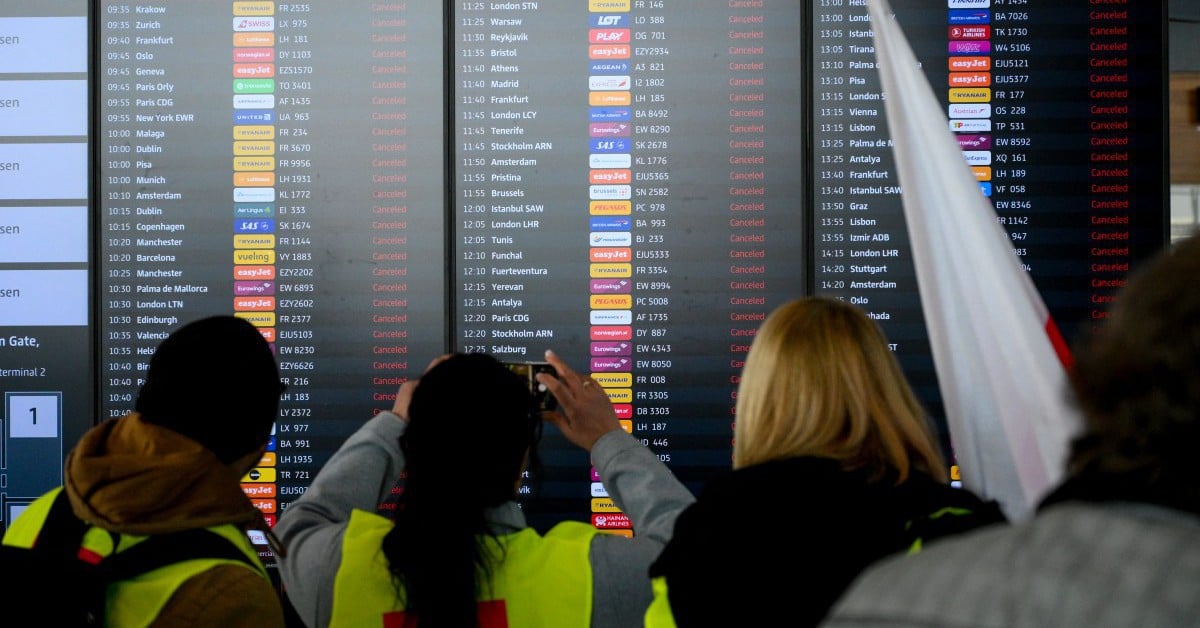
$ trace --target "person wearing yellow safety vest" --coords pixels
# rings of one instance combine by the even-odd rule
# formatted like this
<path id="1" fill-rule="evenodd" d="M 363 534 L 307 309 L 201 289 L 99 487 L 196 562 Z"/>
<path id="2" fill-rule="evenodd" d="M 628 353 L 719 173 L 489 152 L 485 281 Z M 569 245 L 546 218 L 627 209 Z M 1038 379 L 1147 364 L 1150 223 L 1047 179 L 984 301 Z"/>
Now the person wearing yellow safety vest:
<path id="1" fill-rule="evenodd" d="M 738 389 L 732 471 L 709 481 L 693 505 L 679 516 L 672 538 L 650 571 L 656 596 L 644 619 L 646 628 L 713 626 L 815 626 L 857 574 L 870 563 L 894 552 L 915 551 L 932 539 L 1005 520 L 998 505 L 949 484 L 946 467 L 926 419 L 877 325 L 861 309 L 829 297 L 810 297 L 783 304 L 765 319 L 749 350 Z"/>
<path id="2" fill-rule="evenodd" d="M 489 355 L 459 354 L 439 357 L 420 378 L 401 385 L 391 412 L 381 412 L 347 440 L 322 469 L 306 493 L 290 505 L 275 529 L 289 549 L 279 563 L 285 590 L 301 618 L 311 627 L 375 625 L 417 627 L 516 627 L 627 626 L 639 624 L 651 597 L 647 568 L 667 540 L 677 515 L 694 498 L 648 448 L 622 430 L 606 394 L 591 378 L 577 374 L 551 352 L 546 353 L 558 376 L 538 375 L 538 381 L 554 395 L 561 412 L 539 413 L 527 382 Z M 602 534 L 585 522 L 561 522 L 543 535 L 528 526 L 516 498 L 526 469 L 537 472 L 537 447 L 543 419 L 552 421 L 570 441 L 588 451 L 609 495 L 633 523 L 634 537 Z M 374 513 L 403 471 L 404 479 L 393 518 Z"/>
<path id="3" fill-rule="evenodd" d="M 33 547 L 56 497 L 65 491 L 73 514 L 91 526 L 83 537 L 81 553 L 99 557 L 126 550 L 152 536 L 207 529 L 229 544 L 233 558 L 212 558 L 203 553 L 110 585 L 104 617 L 107 627 L 142 626 L 282 627 L 285 622 L 280 598 L 245 531 L 254 527 L 269 534 L 261 513 L 241 490 L 240 478 L 262 459 L 277 412 L 282 387 L 272 350 L 258 330 L 242 319 L 217 315 L 187 324 L 165 338 L 153 355 L 133 412 L 92 427 L 67 456 L 63 486 L 52 490 L 27 507 L 5 532 L 4 545 Z"/>

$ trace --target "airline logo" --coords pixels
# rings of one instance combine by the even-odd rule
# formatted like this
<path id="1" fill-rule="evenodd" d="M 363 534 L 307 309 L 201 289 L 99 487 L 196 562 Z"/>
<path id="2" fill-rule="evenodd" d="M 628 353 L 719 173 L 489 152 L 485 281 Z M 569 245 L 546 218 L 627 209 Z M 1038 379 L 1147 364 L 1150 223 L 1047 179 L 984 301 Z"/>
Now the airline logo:
<path id="1" fill-rule="evenodd" d="M 616 153 L 629 153 L 632 143 L 630 139 L 591 139 L 589 142 L 589 149 L 591 153 L 601 153 L 605 154 Z"/>
<path id="2" fill-rule="evenodd" d="M 597 231 L 628 231 L 631 227 L 631 221 L 629 218 L 613 217 L 592 217 L 589 221 L 590 230 L 594 232 Z"/>
<path id="3" fill-rule="evenodd" d="M 630 215 L 632 205 L 630 201 L 621 201 L 591 201 L 589 204 L 589 213 L 594 216 L 619 216 Z"/>
<path id="4" fill-rule="evenodd" d="M 630 153 L 612 153 L 610 154 L 602 153 L 589 154 L 589 168 L 630 168 L 632 164 Z"/>
<path id="5" fill-rule="evenodd" d="M 594 326 L 589 329 L 589 338 L 594 341 L 601 340 L 632 340 L 632 328 L 627 326 Z"/>
<path id="6" fill-rule="evenodd" d="M 275 122 L 276 117 L 274 111 L 270 110 L 235 110 L 233 113 L 233 125 L 261 124 L 269 124 Z M 271 99 L 273 102 L 273 95 Z"/>
<path id="7" fill-rule="evenodd" d="M 233 146 L 233 151 L 235 155 L 274 155 L 276 146 L 274 141 L 254 140 L 248 141 L 234 141 Z"/>
<path id="8" fill-rule="evenodd" d="M 256 328 L 268 343 L 274 343 L 276 339 L 275 328 Z M 274 466 L 275 454 L 272 452 L 266 452 L 263 459 L 266 460 L 267 456 L 271 456 L 271 462 L 269 466 Z M 264 462 L 258 466 L 266 466 Z M 273 424 L 272 429 L 272 433 L 275 428 Z"/>
<path id="9" fill-rule="evenodd" d="M 234 280 L 271 280 L 275 279 L 277 269 L 273 266 L 261 265 L 244 265 L 242 266 L 235 266 L 234 271 Z"/>
<path id="10" fill-rule="evenodd" d="M 982 194 L 987 197 L 991 197 L 993 189 L 992 183 L 988 182 L 980 182 L 979 184 Z"/>
<path id="11" fill-rule="evenodd" d="M 963 40 L 959 41 L 950 41 L 948 45 L 948 50 L 951 55 L 983 55 L 990 54 L 991 48 L 990 41 L 984 40 Z"/>
<path id="12" fill-rule="evenodd" d="M 631 45 L 624 43 L 618 43 L 614 44 L 597 44 L 589 45 L 589 59 L 597 60 L 600 59 L 627 59 L 631 58 Z"/>
<path id="13" fill-rule="evenodd" d="M 588 36 L 590 44 L 608 44 L 629 43 L 631 40 L 631 33 L 630 29 L 611 29 L 595 28 L 589 30 Z"/>
<path id="14" fill-rule="evenodd" d="M 233 76 L 241 78 L 264 77 L 273 77 L 275 74 L 275 65 L 272 63 L 237 63 L 233 65 Z"/>
<path id="15" fill-rule="evenodd" d="M 590 312 L 589 320 L 591 325 L 632 325 L 632 313 L 628 310 L 595 310 Z M 617 369 L 607 369 L 611 371 Z M 593 370 L 601 370 L 593 368 Z"/>
<path id="16" fill-rule="evenodd" d="M 233 47 L 270 47 L 275 45 L 275 37 L 273 32 L 241 32 L 233 34 Z"/>
<path id="17" fill-rule="evenodd" d="M 234 286 L 234 292 L 235 296 L 249 296 L 253 295 L 264 296 L 271 296 L 275 294 L 275 282 L 271 281 L 235 281 Z"/>
<path id="18" fill-rule="evenodd" d="M 968 119 L 991 118 L 991 108 L 990 104 L 973 104 L 953 103 L 948 106 L 948 117 L 954 119 L 964 118 Z"/>
<path id="19" fill-rule="evenodd" d="M 988 24 L 991 20 L 991 15 L 990 10 L 964 9 L 952 9 L 948 11 L 948 24 L 953 25 L 980 24 Z"/>
<path id="20" fill-rule="evenodd" d="M 277 443 L 274 435 L 269 437 L 266 449 L 266 451 L 275 451 Z M 237 317 L 252 322 L 249 317 L 250 315 L 234 315 Z"/>
<path id="21" fill-rule="evenodd" d="M 273 468 L 254 467 L 241 478 L 241 482 L 276 482 L 276 470 Z"/>
<path id="22" fill-rule="evenodd" d="M 620 510 L 615 504 L 611 498 L 591 498 L 591 509 L 592 513 L 603 512 L 607 513 L 612 512 L 620 512 Z"/>
<path id="23" fill-rule="evenodd" d="M 238 172 L 249 171 L 273 171 L 275 168 L 275 160 L 271 157 L 235 157 L 233 160 L 233 169 Z"/>
<path id="24" fill-rule="evenodd" d="M 236 172 L 233 176 L 233 185 L 241 187 L 268 187 L 275 185 L 275 174 L 272 172 Z"/>
<path id="25" fill-rule="evenodd" d="M 985 151 L 963 151 L 964 158 L 968 164 L 973 166 L 978 165 L 990 165 L 992 162 L 992 155 L 990 151 L 983 150 Z"/>
<path id="26" fill-rule="evenodd" d="M 632 179 L 632 174 L 631 170 L 623 169 L 594 169 L 589 171 L 589 183 L 596 184 L 615 184 L 630 183 Z"/>
<path id="27" fill-rule="evenodd" d="M 270 32 L 275 30 L 275 21 L 273 17 L 267 16 L 259 17 L 234 17 L 233 24 L 233 32 Z"/>
<path id="28" fill-rule="evenodd" d="M 590 485 L 590 491 L 591 497 L 608 497 L 608 494 L 602 483 L 603 482 L 592 482 Z"/>
<path id="29" fill-rule="evenodd" d="M 267 234 L 274 233 L 275 229 L 275 221 L 272 219 L 238 219 L 234 221 L 234 233 L 242 234 L 245 233 L 256 233 Z"/>
<path id="30" fill-rule="evenodd" d="M 588 100 L 589 106 L 598 107 L 606 107 L 627 106 L 631 104 L 632 98 L 630 92 L 626 91 L 591 91 L 588 96 Z"/>
<path id="31" fill-rule="evenodd" d="M 623 262 L 630 261 L 633 255 L 631 248 L 608 247 L 593 247 L 589 249 L 589 261 L 594 262 Z"/>
<path id="32" fill-rule="evenodd" d="M 589 0 L 588 5 L 588 9 L 590 13 L 596 13 L 629 12 L 631 7 L 631 0 Z"/>
<path id="33" fill-rule="evenodd" d="M 262 1 L 235 1 L 233 4 L 233 15 L 238 16 L 269 16 L 274 14 L 274 2 Z"/>
<path id="34" fill-rule="evenodd" d="M 257 47 L 253 48 L 233 48 L 233 61 L 236 63 L 272 62 L 275 60 L 275 49 L 271 47 Z"/>
<path id="35" fill-rule="evenodd" d="M 616 121 L 627 121 L 631 119 L 631 109 L 627 107 L 591 107 L 589 111 L 589 120 L 593 122 Z M 590 77 L 594 79 L 598 77 Z"/>
<path id="36" fill-rule="evenodd" d="M 990 102 L 991 98 L 991 90 L 988 88 L 951 88 L 948 95 L 950 103 L 969 102 Z"/>
<path id="37" fill-rule="evenodd" d="M 262 512 L 267 513 L 274 513 L 277 509 L 276 501 L 272 499 L 250 499 L 251 503 Z"/>
<path id="38" fill-rule="evenodd" d="M 589 234 L 589 245 L 595 247 L 629 247 L 632 243 L 632 237 L 630 232 L 593 232 Z"/>
<path id="39" fill-rule="evenodd" d="M 262 234 L 260 235 L 234 235 L 233 242 L 235 249 L 275 248 L 275 236 L 272 234 Z"/>
<path id="40" fill-rule="evenodd" d="M 274 188 L 263 188 L 249 187 L 247 188 L 235 188 L 233 194 L 233 200 L 237 203 L 272 203 L 276 200 Z"/>
<path id="41" fill-rule="evenodd" d="M 589 279 L 590 294 L 627 294 L 631 292 L 632 282 L 626 279 Z"/>
<path id="42" fill-rule="evenodd" d="M 953 57 L 949 57 L 948 68 L 951 72 L 988 71 L 991 67 L 991 57 L 983 56 L 957 56 Z"/>
<path id="43" fill-rule="evenodd" d="M 267 250 L 234 250 L 234 265 L 258 265 L 275 264 L 275 250 L 265 249 Z"/>
<path id="44" fill-rule="evenodd" d="M 630 373 L 591 373 L 591 378 L 604 388 L 627 388 L 633 385 L 633 375 Z"/>
<path id="45" fill-rule="evenodd" d="M 248 497 L 255 498 L 272 498 L 276 496 L 276 485 L 263 483 L 242 483 L 241 487 L 243 491 Z"/>
<path id="46" fill-rule="evenodd" d="M 234 218 L 249 218 L 274 217 L 274 206 L 267 204 L 252 204 L 245 203 L 235 205 Z"/>
<path id="47" fill-rule="evenodd" d="M 631 358 L 625 357 L 615 357 L 611 358 L 605 357 L 594 357 L 590 359 L 590 367 L 592 371 L 600 372 L 629 371 L 632 367 L 632 362 Z"/>
<path id="48" fill-rule="evenodd" d="M 589 304 L 592 309 L 627 309 L 632 307 L 632 296 L 627 294 L 594 294 L 589 296 Z"/>
<path id="49" fill-rule="evenodd" d="M 235 312 L 233 316 L 246 320 L 256 327 L 275 327 L 276 323 L 275 313 L 271 312 Z M 272 436 L 269 442 L 268 451 L 275 451 L 275 438 Z"/>
<path id="50" fill-rule="evenodd" d="M 619 91 L 629 89 L 630 83 L 630 77 L 623 75 L 597 75 L 588 77 L 588 89 L 595 91 Z"/>
<path id="51" fill-rule="evenodd" d="M 627 278 L 632 276 L 632 266 L 628 263 L 591 263 L 589 271 L 591 278 Z M 606 323 L 597 323 L 593 322 L 592 324 L 629 324 L 627 323 L 614 322 Z"/>
<path id="52" fill-rule="evenodd" d="M 627 61 L 612 61 L 600 60 L 598 61 L 591 61 L 589 65 L 589 75 L 628 75 L 631 69 L 631 64 Z"/>
<path id="53" fill-rule="evenodd" d="M 238 94 L 233 97 L 233 107 L 236 109 L 247 109 L 260 111 L 273 109 L 275 106 L 275 98 L 273 94 Z M 264 122 L 273 121 L 274 116 L 272 112 L 271 120 L 260 120 Z"/>
<path id="54" fill-rule="evenodd" d="M 276 466 L 276 454 L 273 452 L 264 452 L 259 462 L 256 466 L 262 467 L 265 466 L 272 467 Z M 272 424 L 272 434 L 275 426 Z"/>
<path id="55" fill-rule="evenodd" d="M 605 391 L 609 398 L 610 402 L 614 404 L 631 403 L 633 399 L 632 390 L 627 388 L 606 388 Z"/>
<path id="56" fill-rule="evenodd" d="M 627 433 L 632 433 L 633 429 L 632 421 L 627 419 L 631 419 L 633 415 L 633 408 L 632 404 L 612 404 L 614 414 L 617 416 L 622 427 Z M 627 374 L 631 379 L 633 375 Z"/>
<path id="57" fill-rule="evenodd" d="M 274 79 L 268 78 L 240 78 L 234 80 L 233 87 L 234 94 L 266 94 L 275 92 L 275 83 Z"/>
<path id="58" fill-rule="evenodd" d="M 268 296 L 263 296 L 259 297 L 234 297 L 233 309 L 240 312 L 245 311 L 260 312 L 273 311 L 276 306 L 276 298 Z M 269 482 L 274 480 L 265 480 Z"/>
<path id="59" fill-rule="evenodd" d="M 593 514 L 591 518 L 592 525 L 599 529 L 632 529 L 632 523 L 628 516 L 622 513 Z"/>
<path id="60" fill-rule="evenodd" d="M 966 72 L 951 72 L 948 76 L 948 82 L 951 87 L 985 87 L 991 85 L 991 74 L 987 72 L 972 73 Z"/>
<path id="61" fill-rule="evenodd" d="M 632 343 L 626 342 L 592 342 L 590 345 L 590 355 L 595 356 L 632 356 Z"/>
<path id="62" fill-rule="evenodd" d="M 991 29 L 990 25 L 970 25 L 968 26 L 952 26 L 948 27 L 948 33 L 949 39 L 961 40 L 980 39 L 989 39 L 991 34 Z"/>
<path id="63" fill-rule="evenodd" d="M 589 15 L 589 26 L 593 28 L 603 27 L 614 28 L 621 28 L 628 27 L 630 22 L 628 15 L 612 14 L 606 15 Z"/>
<path id="64" fill-rule="evenodd" d="M 964 119 L 962 120 L 949 120 L 949 126 L 950 130 L 956 132 L 990 132 L 992 129 L 991 121 L 988 119 Z"/>
<path id="65" fill-rule="evenodd" d="M 990 8 L 990 0 L 948 0 L 948 8 L 955 9 Z"/>
<path id="66" fill-rule="evenodd" d="M 589 199 L 596 200 L 622 200 L 631 198 L 631 185 L 589 185 Z"/>
<path id="67" fill-rule="evenodd" d="M 976 134 L 961 134 L 956 136 L 959 146 L 964 149 L 971 150 L 989 150 L 992 146 L 992 138 L 990 135 Z"/>
<path id="68" fill-rule="evenodd" d="M 977 181 L 990 181 L 992 178 L 992 168 L 989 166 L 971 166 L 971 170 Z"/>

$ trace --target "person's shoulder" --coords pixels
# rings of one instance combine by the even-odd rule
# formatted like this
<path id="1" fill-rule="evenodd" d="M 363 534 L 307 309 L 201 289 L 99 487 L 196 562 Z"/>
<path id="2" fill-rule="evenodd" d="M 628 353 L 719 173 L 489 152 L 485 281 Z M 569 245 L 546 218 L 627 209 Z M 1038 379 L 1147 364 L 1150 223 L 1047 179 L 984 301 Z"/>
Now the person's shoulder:
<path id="1" fill-rule="evenodd" d="M 274 585 L 253 569 L 241 564 L 223 563 L 206 570 L 190 578 L 179 587 L 159 614 L 154 625 L 159 626 L 212 626 L 216 628 L 283 627 L 284 616 L 279 594 Z"/>

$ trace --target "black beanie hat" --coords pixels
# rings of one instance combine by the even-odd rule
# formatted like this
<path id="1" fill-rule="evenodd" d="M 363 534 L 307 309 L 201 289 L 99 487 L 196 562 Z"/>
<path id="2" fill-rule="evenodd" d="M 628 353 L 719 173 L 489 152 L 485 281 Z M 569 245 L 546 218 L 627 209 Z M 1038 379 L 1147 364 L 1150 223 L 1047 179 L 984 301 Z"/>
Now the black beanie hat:
<path id="1" fill-rule="evenodd" d="M 277 414 L 282 386 L 274 356 L 269 345 L 258 330 L 247 321 L 231 316 L 215 316 L 194 321 L 176 330 L 159 345 L 151 359 L 144 384 L 141 388 L 135 407 L 145 421 L 174 430 L 202 444 L 226 464 L 257 449 L 267 441 Z"/>

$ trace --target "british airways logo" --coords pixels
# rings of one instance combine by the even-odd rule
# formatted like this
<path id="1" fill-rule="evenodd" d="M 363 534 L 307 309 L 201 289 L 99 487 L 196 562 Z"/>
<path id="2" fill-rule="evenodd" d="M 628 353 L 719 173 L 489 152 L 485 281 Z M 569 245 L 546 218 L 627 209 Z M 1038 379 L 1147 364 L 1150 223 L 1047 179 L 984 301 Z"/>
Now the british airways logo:
<path id="1" fill-rule="evenodd" d="M 951 9 L 948 16 L 948 23 L 952 25 L 971 24 L 986 24 L 990 22 L 990 10 Z"/>
<path id="2" fill-rule="evenodd" d="M 631 119 L 631 110 L 627 107 L 616 107 L 612 108 L 606 107 L 592 107 L 589 111 L 590 121 L 596 122 L 603 121 L 627 121 Z"/>
<path id="3" fill-rule="evenodd" d="M 615 217 L 592 217 L 589 223 L 590 231 L 628 231 L 631 226 L 631 221 L 629 218 Z"/>
<path id="4" fill-rule="evenodd" d="M 589 26 L 594 28 L 599 27 L 627 27 L 629 24 L 629 15 L 604 14 L 589 16 Z"/>

